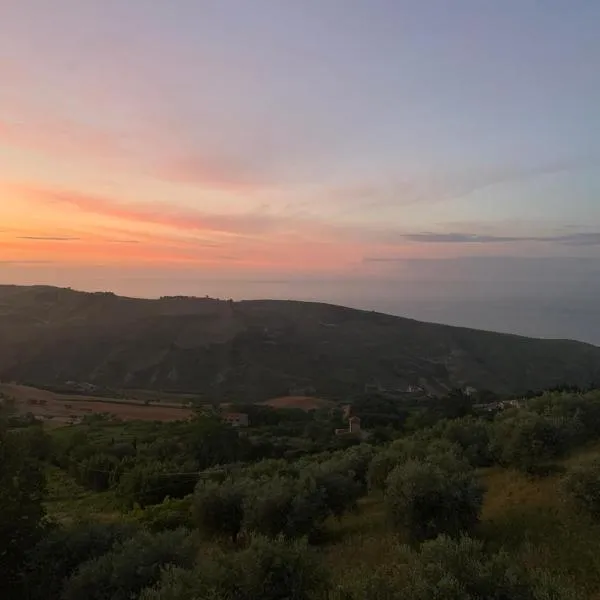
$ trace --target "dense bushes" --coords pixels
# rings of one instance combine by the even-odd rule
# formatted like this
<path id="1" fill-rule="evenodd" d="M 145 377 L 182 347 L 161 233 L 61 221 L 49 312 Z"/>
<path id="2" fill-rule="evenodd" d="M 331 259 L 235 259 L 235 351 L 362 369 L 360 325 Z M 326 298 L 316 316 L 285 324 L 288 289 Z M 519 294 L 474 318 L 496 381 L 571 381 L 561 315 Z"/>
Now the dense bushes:
<path id="1" fill-rule="evenodd" d="M 79 565 L 87 561 L 101 556 L 111 550 L 113 546 L 130 538 L 136 533 L 137 529 L 133 524 L 118 523 L 81 523 L 66 527 L 56 527 L 51 531 L 29 552 L 27 560 L 26 586 L 27 596 L 30 600 L 45 600 L 49 598 L 58 598 L 65 579 L 72 575 Z"/>
<path id="2" fill-rule="evenodd" d="M 385 450 L 376 455 L 371 462 L 368 471 L 368 480 L 370 489 L 384 489 L 389 474 L 395 466 L 412 459 L 427 459 L 432 456 L 440 457 L 445 456 L 453 457 L 458 459 L 462 454 L 459 446 L 446 440 L 435 437 L 433 430 L 426 431 L 404 438 L 395 441 Z"/>
<path id="3" fill-rule="evenodd" d="M 437 424 L 432 431 L 432 435 L 439 435 L 444 440 L 459 447 L 462 455 L 473 467 L 489 466 L 494 459 L 490 446 L 490 440 L 492 432 L 492 427 L 487 421 L 471 416 L 452 420 L 443 421 Z"/>
<path id="4" fill-rule="evenodd" d="M 116 546 L 110 551 L 97 558 L 84 562 L 66 582 L 61 596 L 62 600 L 129 600 L 137 595 L 144 588 L 152 585 L 160 579 L 161 569 L 168 565 L 192 567 L 196 551 L 190 536 L 186 530 L 181 529 L 153 535 L 146 532 L 142 532 Z"/>
<path id="5" fill-rule="evenodd" d="M 128 516 L 129 518 L 152 531 L 157 532 L 182 528 L 191 528 L 193 524 L 191 511 L 192 507 L 192 496 L 190 495 L 180 499 L 170 498 L 166 498 L 161 504 L 151 505 L 144 509 L 138 508 L 134 509 Z"/>
<path id="6" fill-rule="evenodd" d="M 326 591 L 326 579 L 318 559 L 304 541 L 289 542 L 282 538 L 270 539 L 255 536 L 247 548 L 236 554 L 202 557 L 194 570 L 168 569 L 164 572 L 160 584 L 143 592 L 139 600 L 256 600 L 305 600 L 318 597 L 314 594 Z"/>
<path id="7" fill-rule="evenodd" d="M 31 451 L 27 436 L 20 431 L 7 433 L 0 423 L 0 598 L 20 598 L 21 572 L 27 555 L 43 533 L 44 518 L 43 497 L 45 481 L 41 466 Z"/>
<path id="8" fill-rule="evenodd" d="M 74 427 L 53 433 L 55 443 L 49 445 L 40 428 L 0 434 L 0 572 L 20 574 L 16 579 L 2 578 L 1 598 L 81 600 L 135 599 L 154 600 L 247 600 L 251 598 L 337 600 L 460 599 L 562 600 L 570 595 L 517 565 L 504 554 L 486 554 L 480 543 L 461 536 L 472 531 L 479 518 L 483 493 L 479 481 L 488 477 L 492 483 L 501 470 L 482 471 L 478 468 L 498 464 L 538 473 L 574 448 L 598 437 L 600 426 L 598 399 L 582 399 L 575 395 L 547 394 L 524 408 L 513 408 L 480 418 L 469 416 L 435 421 L 434 425 L 378 447 L 374 440 L 342 450 L 305 454 L 306 446 L 283 445 L 287 458 L 256 460 L 270 442 L 266 433 L 257 445 L 252 431 L 247 437 L 212 420 L 173 424 L 91 424 L 82 437 Z M 378 492 L 365 503 L 369 513 L 337 524 L 334 520 L 355 509 L 368 488 L 384 491 L 384 507 L 397 536 L 382 534 L 385 568 L 330 587 L 308 545 L 314 542 L 329 544 L 332 537 L 320 535 L 328 529 L 344 536 L 348 530 L 363 532 L 379 515 Z M 120 496 L 127 507 L 118 524 L 74 524 L 46 529 L 42 507 L 43 480 L 38 461 L 51 461 L 69 472 L 88 489 L 103 491 L 102 501 Z M 565 495 L 592 517 L 600 518 L 600 460 L 573 468 L 563 480 Z M 405 535 L 412 547 L 399 550 L 393 544 Z M 64 515 L 65 494 L 61 494 L 59 511 Z M 199 531 L 189 534 L 181 528 L 192 526 Z M 488 536 L 490 522 L 478 530 Z M 83 503 L 95 496 L 82 492 Z M 280 456 L 275 443 L 268 452 Z"/>
<path id="9" fill-rule="evenodd" d="M 359 498 L 364 492 L 364 488 L 361 482 L 356 480 L 352 472 L 346 472 L 335 468 L 335 465 L 325 465 L 316 468 L 310 476 L 314 479 L 315 487 L 323 492 L 324 497 L 323 500 L 329 512 L 339 518 L 350 509 L 355 509 Z"/>
<path id="10" fill-rule="evenodd" d="M 245 530 L 273 537 L 281 534 L 289 538 L 315 535 L 327 514 L 327 509 L 325 499 L 325 491 L 309 479 L 297 480 L 286 478 L 277 477 L 250 488 L 244 503 L 244 526 Z"/>
<path id="11" fill-rule="evenodd" d="M 149 505 L 161 503 L 165 497 L 182 498 L 192 493 L 198 479 L 198 470 L 194 463 L 177 464 L 173 462 L 138 462 L 121 476 L 117 490 L 118 494 L 124 499 L 129 506 L 137 504 L 143 507 Z"/>
<path id="12" fill-rule="evenodd" d="M 531 399 L 528 404 L 528 409 L 542 415 L 565 422 L 570 423 L 571 445 L 580 445 L 586 442 L 600 437 L 600 391 L 593 391 L 584 394 L 578 393 L 546 393 L 536 398 Z"/>
<path id="13" fill-rule="evenodd" d="M 114 482 L 115 476 L 118 471 L 120 463 L 119 459 L 109 454 L 97 453 L 88 458 L 84 459 L 78 464 L 77 473 L 77 480 L 83 485 L 95 491 L 101 491 L 109 489 Z"/>
<path id="14" fill-rule="evenodd" d="M 563 480 L 562 485 L 565 495 L 578 507 L 583 510 L 596 519 L 600 519 L 600 459 L 597 458 L 593 460 L 573 467 L 567 474 Z"/>
<path id="15" fill-rule="evenodd" d="M 193 492 L 198 472 L 214 470 L 215 478 L 223 476 L 223 466 L 243 465 L 247 477 L 258 478 L 271 472 L 284 473 L 297 477 L 298 469 L 292 465 L 292 460 L 335 445 L 329 420 L 317 421 L 314 415 L 296 411 L 282 414 L 267 406 L 256 410 L 269 422 L 281 423 L 275 427 L 281 427 L 287 423 L 300 430 L 291 437 L 276 437 L 272 425 L 252 430 L 251 435 L 243 435 L 214 416 L 199 416 L 187 422 L 165 423 L 116 423 L 110 420 L 89 417 L 82 425 L 57 432 L 52 449 L 37 441 L 34 447 L 47 454 L 50 462 L 66 471 L 81 485 L 93 491 L 116 490 L 126 506 L 130 508 L 137 504 L 143 507 L 160 503 L 167 497 L 180 498 Z M 308 425 L 315 425 L 328 434 L 319 442 L 313 441 L 303 433 Z"/>
<path id="16" fill-rule="evenodd" d="M 243 506 L 247 491 L 242 483 L 230 479 L 221 483 L 208 480 L 208 481 L 201 480 L 197 485 L 193 500 L 193 510 L 194 522 L 201 532 L 209 537 L 220 536 L 226 536 L 235 541 L 241 529 L 244 516 Z"/>
<path id="17" fill-rule="evenodd" d="M 492 451 L 501 464 L 532 472 L 551 464 L 572 446 L 573 428 L 573 422 L 563 418 L 550 417 L 523 410 L 497 420 L 493 431 Z"/>
<path id="18" fill-rule="evenodd" d="M 479 600 L 487 599 L 510 600 L 570 600 L 576 597 L 570 590 L 553 581 L 546 573 L 529 572 L 505 553 L 485 554 L 482 542 L 466 537 L 456 539 L 442 536 L 434 540 L 426 542 L 415 551 L 407 547 L 399 549 L 397 561 L 391 569 L 380 570 L 358 583 L 344 596 L 353 600 L 394 600 L 399 597 L 413 600 Z"/>
<path id="19" fill-rule="evenodd" d="M 483 499 L 483 491 L 473 471 L 450 455 L 446 456 L 438 455 L 427 460 L 419 459 L 411 459 L 395 468 L 388 477 L 385 494 L 385 504 L 390 523 L 395 529 L 405 531 L 412 542 L 433 538 L 442 533 L 456 536 L 462 532 L 471 530 L 478 521 Z"/>
<path id="20" fill-rule="evenodd" d="M 235 540 L 242 529 L 250 533 L 257 533 L 273 537 L 281 534 L 289 538 L 312 537 L 318 533 L 325 518 L 330 514 L 339 517 L 347 511 L 356 507 L 357 500 L 366 488 L 364 481 L 372 450 L 353 448 L 347 451 L 329 455 L 329 459 L 319 461 L 318 457 L 312 462 L 306 461 L 293 470 L 283 465 L 280 474 L 275 468 L 279 463 L 264 465 L 265 469 L 252 468 L 233 471 L 224 481 L 201 480 L 198 484 L 194 496 L 193 505 L 194 521 L 201 532 L 210 537 L 225 536 Z M 270 477 L 263 475 L 268 472 Z"/>

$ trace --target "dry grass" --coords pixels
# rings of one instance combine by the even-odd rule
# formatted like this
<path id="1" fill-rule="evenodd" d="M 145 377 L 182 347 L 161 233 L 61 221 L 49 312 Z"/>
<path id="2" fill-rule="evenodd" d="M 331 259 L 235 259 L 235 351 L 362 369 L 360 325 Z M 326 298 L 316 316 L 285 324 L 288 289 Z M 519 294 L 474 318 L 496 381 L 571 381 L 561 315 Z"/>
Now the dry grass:
<path id="1" fill-rule="evenodd" d="M 561 577 L 587 598 L 600 599 L 600 524 L 592 522 L 587 516 L 576 512 L 564 499 L 560 491 L 560 475 L 538 479 L 513 471 L 495 469 L 488 472 L 485 477 L 488 488 L 483 511 L 480 535 L 494 547 L 503 547 L 520 558 L 532 568 L 544 568 Z"/>
<path id="2" fill-rule="evenodd" d="M 324 549 L 324 562 L 331 572 L 333 587 L 342 589 L 348 586 L 352 588 L 353 582 L 357 582 L 369 575 L 377 568 L 394 563 L 397 547 L 403 540 L 397 535 L 391 532 L 387 526 L 381 494 L 376 494 L 360 500 L 358 512 L 347 515 L 340 520 L 331 518 L 326 525 L 332 542 Z"/>

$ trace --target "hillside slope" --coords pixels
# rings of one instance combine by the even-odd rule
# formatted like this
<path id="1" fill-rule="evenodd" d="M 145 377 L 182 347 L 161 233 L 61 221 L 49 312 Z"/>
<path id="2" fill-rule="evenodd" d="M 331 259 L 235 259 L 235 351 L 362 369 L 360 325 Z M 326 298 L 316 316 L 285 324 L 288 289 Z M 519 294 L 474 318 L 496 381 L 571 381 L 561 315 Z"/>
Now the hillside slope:
<path id="1" fill-rule="evenodd" d="M 235 302 L 195 298 L 131 299 L 108 294 L 90 294 L 61 288 L 0 286 L 0 378 L 38 384 L 60 383 L 71 379 L 115 387 L 151 388 L 192 391 L 211 397 L 260 400 L 286 394 L 290 388 L 314 387 L 318 395 L 340 395 L 362 391 L 367 383 L 377 383 L 386 389 L 403 389 L 415 383 L 434 393 L 465 385 L 508 392 L 547 388 L 564 383 L 584 385 L 600 380 L 600 348 L 586 344 L 559 340 L 543 340 L 423 323 L 403 318 L 323 304 L 286 301 L 251 301 Z"/>

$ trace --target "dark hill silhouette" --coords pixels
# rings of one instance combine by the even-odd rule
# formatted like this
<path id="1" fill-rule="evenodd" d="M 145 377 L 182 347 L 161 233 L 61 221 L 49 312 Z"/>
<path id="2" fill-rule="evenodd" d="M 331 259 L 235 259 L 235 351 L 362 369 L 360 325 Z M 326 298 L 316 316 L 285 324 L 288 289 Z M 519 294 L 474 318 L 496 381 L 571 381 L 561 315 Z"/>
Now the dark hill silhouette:
<path id="1" fill-rule="evenodd" d="M 291 389 L 313 388 L 318 395 L 343 397 L 375 385 L 394 391 L 415 384 L 434 394 L 465 385 L 509 393 L 548 388 L 561 384 L 584 386 L 600 379 L 600 347 L 567 340 L 541 340 L 427 323 L 383 314 L 318 303 L 267 300 L 235 302 L 204 298 L 171 297 L 154 300 L 127 298 L 108 293 L 89 293 L 43 286 L 0 286 L 0 378 L 40 385 L 63 383 L 70 380 L 120 388 L 151 388 L 197 392 L 203 396 L 247 400 L 261 400 L 286 394 Z"/>

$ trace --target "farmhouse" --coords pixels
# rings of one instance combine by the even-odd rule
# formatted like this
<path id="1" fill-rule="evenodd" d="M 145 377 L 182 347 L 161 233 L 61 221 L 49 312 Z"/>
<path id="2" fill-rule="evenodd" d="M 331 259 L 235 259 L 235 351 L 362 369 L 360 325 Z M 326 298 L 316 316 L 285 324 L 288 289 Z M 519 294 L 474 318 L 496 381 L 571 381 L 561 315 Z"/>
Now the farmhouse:
<path id="1" fill-rule="evenodd" d="M 229 424 L 233 427 L 249 427 L 249 419 L 247 413 L 238 413 L 230 412 L 222 414 L 222 419 L 224 422 Z"/>
<path id="2" fill-rule="evenodd" d="M 348 419 L 348 428 L 335 429 L 335 434 L 339 436 L 342 435 L 352 435 L 361 436 L 361 423 L 360 418 L 356 416 L 353 416 Z"/>

